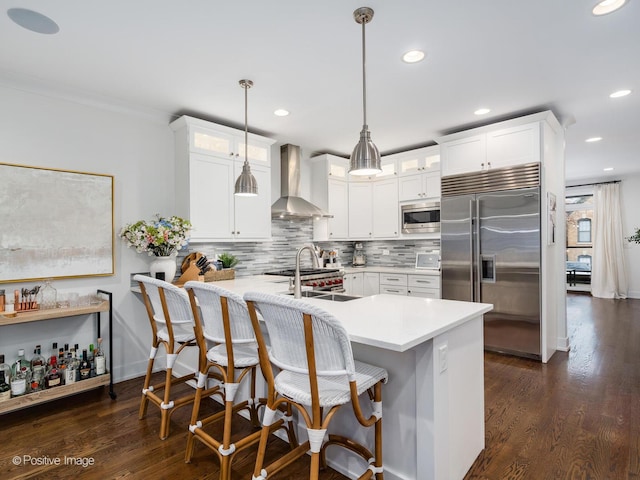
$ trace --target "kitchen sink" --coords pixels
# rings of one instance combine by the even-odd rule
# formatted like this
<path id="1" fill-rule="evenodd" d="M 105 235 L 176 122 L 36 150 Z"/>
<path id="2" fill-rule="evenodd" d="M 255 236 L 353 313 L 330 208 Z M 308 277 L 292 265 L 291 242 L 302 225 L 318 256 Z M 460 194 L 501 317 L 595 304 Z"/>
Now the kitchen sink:
<path id="1" fill-rule="evenodd" d="M 327 292 L 316 291 L 310 290 L 305 290 L 301 292 L 301 297 L 305 297 L 308 298 L 313 297 L 317 297 L 327 295 Z M 288 292 L 284 294 L 287 295 L 292 296 L 295 294 L 292 292 Z"/>
<path id="2" fill-rule="evenodd" d="M 352 300 L 356 299 L 361 297 L 350 295 L 309 290 L 301 291 L 301 297 L 305 298 L 315 298 L 325 300 L 341 302 Z M 293 292 L 288 292 L 284 295 L 293 296 Z"/>
<path id="3" fill-rule="evenodd" d="M 362 297 L 343 294 L 338 294 L 333 293 L 329 294 L 321 295 L 317 297 L 318 299 L 342 302 L 353 300 L 357 299 Z"/>

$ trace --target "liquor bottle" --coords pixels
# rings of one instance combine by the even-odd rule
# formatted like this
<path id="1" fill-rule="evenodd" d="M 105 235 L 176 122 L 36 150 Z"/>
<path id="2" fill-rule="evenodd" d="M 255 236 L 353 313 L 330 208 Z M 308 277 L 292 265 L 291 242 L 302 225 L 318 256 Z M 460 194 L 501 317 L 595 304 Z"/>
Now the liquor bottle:
<path id="1" fill-rule="evenodd" d="M 102 338 L 98 338 L 97 341 L 98 348 L 95 351 L 94 355 L 95 375 L 101 375 L 106 373 L 106 358 L 102 346 Z"/>
<path id="2" fill-rule="evenodd" d="M 11 381 L 11 367 L 5 363 L 3 354 L 0 354 L 0 401 L 8 400 L 11 396 L 10 379 Z"/>
<path id="3" fill-rule="evenodd" d="M 41 354 L 41 346 L 37 345 L 34 351 L 34 355 L 31 360 L 30 364 L 32 373 L 31 384 L 31 390 L 36 391 L 44 389 L 44 379 L 46 375 L 47 371 L 47 363 L 45 359 Z"/>
<path id="4" fill-rule="evenodd" d="M 7 400 L 11 399 L 11 388 L 6 379 L 5 375 L 6 371 L 4 369 L 0 369 L 0 403 Z"/>
<path id="5" fill-rule="evenodd" d="M 25 353 L 24 349 L 19 349 L 18 352 L 18 357 L 16 361 L 14 363 L 12 369 L 12 374 L 16 374 L 20 371 L 22 367 L 26 367 L 29 371 L 30 369 L 30 363 L 25 357 Z"/>
<path id="6" fill-rule="evenodd" d="M 4 354 L 0 354 L 0 372 L 3 372 L 5 376 L 5 380 L 8 384 L 9 383 L 11 378 L 12 372 L 11 366 L 5 363 L 5 358 Z"/>
<path id="7" fill-rule="evenodd" d="M 58 368 L 53 367 L 48 373 L 45 379 L 46 388 L 51 388 L 63 385 L 62 384 L 62 377 Z"/>
<path id="8" fill-rule="evenodd" d="M 10 384 L 11 386 L 11 395 L 14 397 L 22 395 L 29 393 L 30 389 L 30 385 L 31 376 L 29 370 L 25 367 L 19 367 L 19 360 L 15 363 L 16 369 L 16 373 L 12 376 Z"/>
<path id="9" fill-rule="evenodd" d="M 67 355 L 65 362 L 64 377 L 64 383 L 68 385 L 76 382 L 77 373 L 78 371 L 77 364 L 77 360 L 73 354 L 75 351 L 72 349 Z"/>
<path id="10" fill-rule="evenodd" d="M 49 355 L 49 366 L 51 363 L 51 359 L 52 357 L 56 357 L 57 359 L 58 351 L 58 346 L 57 342 L 53 342 L 51 352 Z"/>
<path id="11" fill-rule="evenodd" d="M 87 356 L 87 350 L 83 348 L 82 355 L 82 360 L 79 366 L 80 376 L 80 380 L 90 379 L 91 365 Z"/>

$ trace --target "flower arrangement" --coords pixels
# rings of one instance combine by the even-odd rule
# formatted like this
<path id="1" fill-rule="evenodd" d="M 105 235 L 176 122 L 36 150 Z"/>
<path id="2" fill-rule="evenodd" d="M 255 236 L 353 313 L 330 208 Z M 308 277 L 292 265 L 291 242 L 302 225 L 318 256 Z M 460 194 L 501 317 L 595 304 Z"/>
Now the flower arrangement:
<path id="1" fill-rule="evenodd" d="M 134 247 L 138 253 L 148 251 L 148 255 L 163 256 L 169 256 L 187 244 L 190 236 L 191 224 L 189 221 L 176 216 L 165 218 L 156 213 L 155 219 L 149 222 L 145 221 L 140 221 L 124 226 L 119 234 L 127 243 L 129 247 Z"/>
<path id="2" fill-rule="evenodd" d="M 636 228 L 634 235 L 626 238 L 627 241 L 631 243 L 632 242 L 634 242 L 640 244 L 640 228 Z"/>

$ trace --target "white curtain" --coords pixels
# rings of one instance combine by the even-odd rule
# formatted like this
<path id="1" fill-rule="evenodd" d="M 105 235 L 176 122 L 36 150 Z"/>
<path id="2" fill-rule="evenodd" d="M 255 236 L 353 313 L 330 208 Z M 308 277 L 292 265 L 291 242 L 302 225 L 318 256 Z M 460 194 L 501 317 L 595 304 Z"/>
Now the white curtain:
<path id="1" fill-rule="evenodd" d="M 628 289 L 627 276 L 623 247 L 624 241 L 621 214 L 619 188 L 619 183 L 610 183 L 596 186 L 594 194 L 594 219 L 593 258 L 591 288 L 591 292 L 594 297 L 607 298 L 626 298 Z"/>

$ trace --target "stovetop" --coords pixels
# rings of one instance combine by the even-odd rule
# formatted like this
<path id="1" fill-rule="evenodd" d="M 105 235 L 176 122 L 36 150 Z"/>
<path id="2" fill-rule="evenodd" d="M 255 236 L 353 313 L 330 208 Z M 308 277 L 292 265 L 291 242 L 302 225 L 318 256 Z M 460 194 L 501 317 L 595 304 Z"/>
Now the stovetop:
<path id="1" fill-rule="evenodd" d="M 330 269 L 308 268 L 300 268 L 300 272 L 301 276 L 316 275 L 333 274 L 340 271 L 337 269 Z M 286 269 L 275 271 L 270 271 L 263 273 L 266 275 L 275 275 L 291 277 L 295 276 L 295 268 Z"/>

